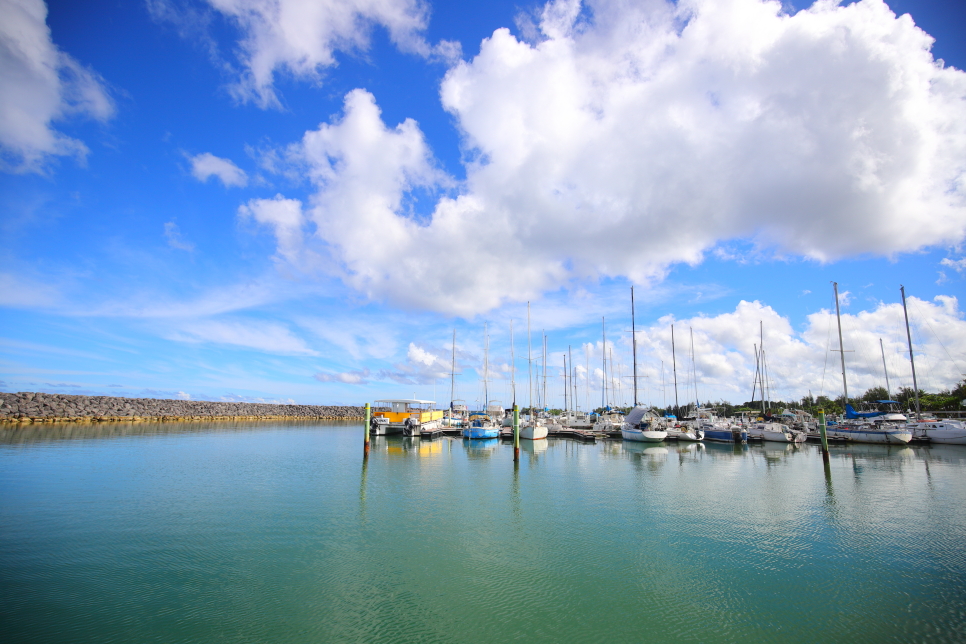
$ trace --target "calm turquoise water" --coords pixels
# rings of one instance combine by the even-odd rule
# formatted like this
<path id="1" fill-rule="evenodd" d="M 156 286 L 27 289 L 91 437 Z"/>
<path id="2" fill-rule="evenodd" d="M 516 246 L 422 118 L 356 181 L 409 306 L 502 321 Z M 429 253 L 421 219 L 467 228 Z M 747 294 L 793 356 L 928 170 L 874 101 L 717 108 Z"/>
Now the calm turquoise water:
<path id="1" fill-rule="evenodd" d="M 217 424 L 0 429 L 0 627 L 5 642 L 642 642 L 890 642 L 966 641 L 966 447 L 834 447 L 828 479 L 817 447 L 739 447 L 685 444 L 651 448 L 610 442 L 587 445 L 556 439 L 526 450 L 514 469 L 511 446 L 502 443 L 380 438 L 363 466 L 360 426 L 286 423 L 234 425 Z"/>

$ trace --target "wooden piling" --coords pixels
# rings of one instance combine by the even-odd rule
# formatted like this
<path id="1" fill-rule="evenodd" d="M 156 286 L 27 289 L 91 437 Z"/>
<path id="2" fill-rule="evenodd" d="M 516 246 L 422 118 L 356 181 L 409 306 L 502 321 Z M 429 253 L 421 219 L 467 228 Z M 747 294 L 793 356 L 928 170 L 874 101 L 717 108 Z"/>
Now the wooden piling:
<path id="1" fill-rule="evenodd" d="M 519 462 L 520 456 L 520 445 L 519 422 L 519 408 L 515 403 L 513 406 L 513 426 L 514 448 L 514 462 Z"/>
<path id="2" fill-rule="evenodd" d="M 367 459 L 370 451 L 370 432 L 371 410 L 370 403 L 366 403 L 364 410 L 364 421 L 365 425 L 364 430 L 364 458 Z"/>
<path id="3" fill-rule="evenodd" d="M 820 435 L 822 446 L 823 460 L 828 464 L 829 455 L 826 420 L 824 410 L 819 410 L 818 417 Z"/>

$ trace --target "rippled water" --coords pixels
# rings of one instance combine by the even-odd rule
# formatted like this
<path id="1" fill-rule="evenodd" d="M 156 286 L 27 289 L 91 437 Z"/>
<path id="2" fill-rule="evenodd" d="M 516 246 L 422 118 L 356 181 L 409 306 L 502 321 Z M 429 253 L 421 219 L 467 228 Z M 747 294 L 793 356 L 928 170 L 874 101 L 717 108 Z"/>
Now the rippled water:
<path id="1" fill-rule="evenodd" d="M 697 642 L 890 642 L 966 641 L 966 447 L 950 446 L 892 448 L 885 446 L 834 447 L 827 475 L 817 446 L 628 445 L 617 441 L 587 445 L 559 439 L 524 448 L 518 468 L 512 464 L 512 446 L 495 441 L 377 438 L 364 466 L 359 426 L 310 423 L 237 424 L 50 426 L 0 430 L 0 626 L 6 642 L 493 642 L 510 640 L 560 642 L 692 641 Z"/>

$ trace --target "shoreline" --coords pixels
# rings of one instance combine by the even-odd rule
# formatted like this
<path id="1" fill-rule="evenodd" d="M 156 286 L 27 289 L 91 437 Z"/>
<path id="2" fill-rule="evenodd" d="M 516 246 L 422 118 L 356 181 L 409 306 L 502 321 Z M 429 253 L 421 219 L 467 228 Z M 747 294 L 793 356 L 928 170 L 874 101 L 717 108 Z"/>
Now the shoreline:
<path id="1" fill-rule="evenodd" d="M 0 424 L 99 423 L 126 422 L 199 422 L 253 420 L 364 420 L 363 406 L 337 406 L 209 401 L 53 394 L 38 392 L 19 392 L 15 393 L 0 393 Z"/>

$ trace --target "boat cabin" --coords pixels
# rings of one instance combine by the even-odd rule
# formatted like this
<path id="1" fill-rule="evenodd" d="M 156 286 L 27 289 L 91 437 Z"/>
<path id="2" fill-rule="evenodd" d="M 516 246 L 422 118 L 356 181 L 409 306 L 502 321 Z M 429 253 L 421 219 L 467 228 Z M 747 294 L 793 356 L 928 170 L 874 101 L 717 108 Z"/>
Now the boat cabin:
<path id="1" fill-rule="evenodd" d="M 408 418 L 414 418 L 418 423 L 422 424 L 443 418 L 443 411 L 433 409 L 434 401 L 414 399 L 383 399 L 374 401 L 373 417 L 385 417 L 390 425 L 403 425 Z"/>

